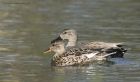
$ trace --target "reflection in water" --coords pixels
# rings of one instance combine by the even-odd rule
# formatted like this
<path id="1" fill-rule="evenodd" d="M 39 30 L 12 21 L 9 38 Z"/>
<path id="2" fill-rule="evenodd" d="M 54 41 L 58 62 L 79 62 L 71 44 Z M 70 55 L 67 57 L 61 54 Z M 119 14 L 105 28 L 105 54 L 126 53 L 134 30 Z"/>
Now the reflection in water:
<path id="1" fill-rule="evenodd" d="M 0 61 L 0 82 L 64 82 L 94 82 L 92 81 L 99 82 L 140 82 L 140 54 L 139 56 L 140 50 L 140 27 L 139 29 L 140 24 L 139 13 L 140 15 L 139 8 L 139 0 L 78 0 L 71 0 L 67 1 L 61 0 L 58 1 L 54 0 L 39 0 L 41 1 L 35 0 L 0 0 Z M 96 40 L 110 42 L 125 42 L 129 50 L 127 55 L 125 55 L 125 59 L 113 59 L 114 63 L 104 64 L 95 64 L 87 66 L 63 67 L 50 67 L 50 61 L 52 57 L 52 54 L 45 55 L 42 53 L 49 45 L 50 41 L 55 38 L 59 32 L 66 28 L 73 28 L 77 30 L 79 35 L 79 40 Z"/>

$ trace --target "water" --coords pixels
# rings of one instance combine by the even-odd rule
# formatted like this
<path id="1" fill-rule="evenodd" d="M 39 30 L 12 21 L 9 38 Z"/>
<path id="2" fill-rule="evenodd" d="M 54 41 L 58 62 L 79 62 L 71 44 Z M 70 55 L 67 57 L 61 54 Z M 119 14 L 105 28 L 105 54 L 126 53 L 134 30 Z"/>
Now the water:
<path id="1" fill-rule="evenodd" d="M 56 1 L 58 0 L 0 0 L 0 82 L 139 82 L 140 80 L 140 26 L 140 1 L 138 0 L 70 0 L 64 1 L 66 0 L 62 0 Z M 114 64 L 94 65 L 78 67 L 80 66 L 70 67 L 54 67 L 50 66 L 50 62 L 52 55 L 46 55 L 42 53 L 49 45 L 51 40 L 55 38 L 62 30 L 67 28 L 73 28 L 77 30 L 79 36 L 79 40 L 100 41 L 113 42 L 123 42 L 127 45 L 128 51 L 124 59 L 111 59 L 116 63 Z"/>

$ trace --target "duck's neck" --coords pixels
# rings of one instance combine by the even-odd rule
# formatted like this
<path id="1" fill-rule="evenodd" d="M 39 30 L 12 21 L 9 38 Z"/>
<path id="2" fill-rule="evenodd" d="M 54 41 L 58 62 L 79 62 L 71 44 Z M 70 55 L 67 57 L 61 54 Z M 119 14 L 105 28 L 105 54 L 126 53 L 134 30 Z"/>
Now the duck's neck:
<path id="1" fill-rule="evenodd" d="M 55 59 L 61 57 L 65 52 L 65 48 L 64 47 L 56 51 L 54 57 L 53 55 L 53 59 Z"/>
<path id="2" fill-rule="evenodd" d="M 76 45 L 76 41 L 69 41 L 66 47 L 71 47 Z"/>
<path id="3" fill-rule="evenodd" d="M 74 38 L 70 38 L 69 37 L 68 42 L 66 46 L 67 47 L 69 47 L 76 46 L 77 40 L 77 36 L 72 37 Z"/>

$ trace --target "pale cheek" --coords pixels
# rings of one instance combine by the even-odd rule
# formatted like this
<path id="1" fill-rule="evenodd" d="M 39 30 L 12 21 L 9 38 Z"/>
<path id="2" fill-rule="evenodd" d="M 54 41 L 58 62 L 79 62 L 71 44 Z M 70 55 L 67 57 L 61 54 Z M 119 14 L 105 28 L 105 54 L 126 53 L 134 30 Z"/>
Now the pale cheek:
<path id="1" fill-rule="evenodd" d="M 56 48 L 52 49 L 54 52 L 57 52 L 58 50 L 59 49 Z"/>
<path id="2" fill-rule="evenodd" d="M 66 39 L 67 36 L 65 35 L 61 35 L 62 40 L 63 39 Z"/>

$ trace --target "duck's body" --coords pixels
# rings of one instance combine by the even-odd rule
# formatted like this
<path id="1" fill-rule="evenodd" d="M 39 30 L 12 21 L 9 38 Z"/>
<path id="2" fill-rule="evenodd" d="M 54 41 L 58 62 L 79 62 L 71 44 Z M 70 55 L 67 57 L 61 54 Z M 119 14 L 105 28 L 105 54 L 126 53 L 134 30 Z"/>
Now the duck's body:
<path id="1" fill-rule="evenodd" d="M 78 48 L 70 47 L 72 48 L 67 48 L 67 50 L 65 50 L 64 45 L 64 43 L 62 42 L 56 42 L 54 43 L 50 46 L 49 50 L 55 52 L 55 56 L 54 54 L 51 64 L 55 66 L 64 66 L 79 65 L 84 65 L 94 61 L 101 60 L 101 61 L 104 60 L 105 60 L 105 61 L 109 59 L 108 57 L 113 54 L 117 52 L 111 51 L 102 51 L 102 49 L 97 49 L 99 50 L 92 49 Z"/>
<path id="2" fill-rule="evenodd" d="M 61 57 L 53 59 L 51 63 L 51 65 L 56 66 L 69 66 L 80 65 L 84 65 L 89 63 L 93 61 L 94 60 L 92 60 L 86 56 L 83 55 L 79 56 L 72 55 L 68 55 L 68 56 Z"/>
<path id="3" fill-rule="evenodd" d="M 91 49 L 102 49 L 100 48 L 107 50 L 108 49 L 112 49 L 117 50 L 117 53 L 110 56 L 113 58 L 116 57 L 123 57 L 124 54 L 127 50 L 122 47 L 124 45 L 121 43 L 114 43 L 100 42 L 95 41 L 97 42 L 82 42 L 78 44 L 77 43 L 77 32 L 73 29 L 66 29 L 65 31 L 64 29 L 64 33 L 63 31 L 58 38 L 52 41 L 52 43 L 56 41 L 57 40 L 61 39 L 62 40 L 67 40 L 68 41 L 66 47 L 68 48 L 69 47 L 73 47 L 77 46 L 82 48 Z"/>
<path id="4" fill-rule="evenodd" d="M 73 55 L 69 55 L 67 56 L 57 57 L 56 59 L 56 57 L 52 59 L 51 65 L 56 66 L 67 66 L 78 65 L 82 65 L 88 63 L 90 61 L 89 58 L 88 58 L 85 56 L 77 56 Z"/>

